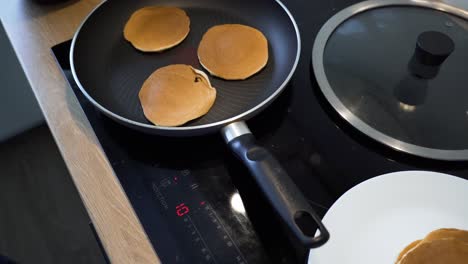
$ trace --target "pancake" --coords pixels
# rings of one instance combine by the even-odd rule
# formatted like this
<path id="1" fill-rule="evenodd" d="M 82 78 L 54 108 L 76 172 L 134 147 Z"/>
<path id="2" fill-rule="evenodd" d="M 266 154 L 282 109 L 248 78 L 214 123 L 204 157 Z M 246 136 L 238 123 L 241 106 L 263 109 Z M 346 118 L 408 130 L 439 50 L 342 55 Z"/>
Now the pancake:
<path id="1" fill-rule="evenodd" d="M 400 253 L 397 258 L 396 264 L 397 263 L 405 256 L 405 254 L 418 245 L 422 240 L 418 240 L 414 241 L 405 247 Z"/>
<path id="2" fill-rule="evenodd" d="M 428 241 L 446 238 L 452 238 L 457 239 L 465 243 L 468 243 L 468 231 L 458 229 L 448 228 L 442 228 L 444 229 L 440 229 L 433 231 L 427 235 L 424 239 L 424 241 Z"/>
<path id="3" fill-rule="evenodd" d="M 215 26 L 209 29 L 203 36 L 198 48 L 198 57 L 201 64 L 210 74 L 228 80 L 243 80 L 248 78 L 258 72 L 266 66 L 268 59 L 268 42 L 263 33 L 256 29 L 248 26 L 237 24 L 226 24 Z"/>
<path id="4" fill-rule="evenodd" d="M 138 50 L 146 52 L 159 52 L 174 47 L 183 41 L 187 36 L 190 30 L 190 20 L 184 10 L 178 8 L 172 7 L 150 6 L 152 7 L 145 7 L 135 11 L 127 22 L 124 29 L 124 38 L 132 44 Z"/>
<path id="5" fill-rule="evenodd" d="M 398 264 L 464 264 L 468 263 L 468 244 L 456 239 L 452 238 L 447 238 L 445 239 L 441 239 L 424 242 L 419 243 L 416 247 L 409 251 L 401 260 Z"/>
<path id="6" fill-rule="evenodd" d="M 188 65 L 170 65 L 159 69 L 152 73 L 144 83 L 139 93 L 139 97 L 145 117 L 154 124 L 160 126 L 177 126 L 182 125 L 189 121 L 202 116 L 207 113 L 214 103 L 216 96 L 216 90 L 211 85 L 207 75 L 201 71 L 195 69 Z"/>
<path id="7" fill-rule="evenodd" d="M 407 253 L 414 248 L 416 248 L 420 243 L 443 239 L 455 239 L 465 243 L 468 243 L 468 231 L 458 229 L 450 228 L 441 228 L 443 229 L 438 229 L 431 232 L 422 240 L 417 240 L 411 243 L 402 250 L 397 259 L 397 263 L 404 257 L 406 253 Z"/>

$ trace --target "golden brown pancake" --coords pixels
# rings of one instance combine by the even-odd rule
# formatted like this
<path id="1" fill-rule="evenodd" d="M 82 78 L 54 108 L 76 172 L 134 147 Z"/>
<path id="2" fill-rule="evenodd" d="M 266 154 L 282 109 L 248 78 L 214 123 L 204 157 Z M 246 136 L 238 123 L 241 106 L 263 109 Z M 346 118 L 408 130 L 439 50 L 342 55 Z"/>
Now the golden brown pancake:
<path id="1" fill-rule="evenodd" d="M 433 240 L 428 242 L 422 242 L 417 246 L 413 249 L 408 252 L 401 260 L 398 264 L 464 264 L 468 263 L 468 244 L 456 239 L 452 238 L 448 238 L 444 239 Z"/>
<path id="2" fill-rule="evenodd" d="M 184 10 L 172 7 L 151 6 L 153 7 L 145 7 L 135 11 L 127 22 L 124 29 L 124 38 L 132 44 L 137 49 L 146 52 L 154 52 L 166 50 L 179 44 L 186 38 L 190 30 L 190 20 Z"/>
<path id="3" fill-rule="evenodd" d="M 450 228 L 441 228 L 443 229 L 438 229 L 431 232 L 422 240 L 417 240 L 411 243 L 402 250 L 397 259 L 397 263 L 404 257 L 406 253 L 407 253 L 414 248 L 416 248 L 420 243 L 443 239 L 455 239 L 465 243 L 468 243 L 468 231 L 458 229 Z"/>
<path id="4" fill-rule="evenodd" d="M 203 36 L 198 48 L 198 58 L 203 67 L 213 75 L 228 80 L 243 80 L 250 77 L 264 68 L 268 60 L 268 42 L 263 33 L 256 29 L 248 26 L 237 24 L 225 24 L 215 26 L 209 29 Z"/>
<path id="5" fill-rule="evenodd" d="M 144 83 L 139 93 L 139 98 L 145 115 L 147 119 L 156 125 L 161 126 L 178 126 L 206 114 L 213 105 L 216 97 L 216 90 L 212 87 L 206 74 L 187 65 L 170 65 L 156 70 Z"/>
<path id="6" fill-rule="evenodd" d="M 442 228 L 444 229 L 440 229 L 433 231 L 427 235 L 424 239 L 424 241 L 428 241 L 447 238 L 452 238 L 457 239 L 463 242 L 468 243 L 468 231 L 458 229 L 448 228 Z"/>
<path id="7" fill-rule="evenodd" d="M 422 240 L 418 240 L 414 241 L 405 247 L 400 253 L 397 258 L 396 264 L 397 263 L 402 259 L 404 255 L 419 244 Z"/>

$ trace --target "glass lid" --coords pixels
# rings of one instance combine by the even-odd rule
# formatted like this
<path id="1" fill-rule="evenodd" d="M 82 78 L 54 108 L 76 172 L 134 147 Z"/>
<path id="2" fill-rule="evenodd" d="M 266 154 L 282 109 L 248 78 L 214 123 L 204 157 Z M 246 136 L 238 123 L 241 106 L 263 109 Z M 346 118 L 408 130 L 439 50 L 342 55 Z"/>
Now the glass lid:
<path id="1" fill-rule="evenodd" d="M 313 51 L 313 65 L 316 78 L 321 90 L 327 99 L 340 115 L 355 127 L 372 138 L 398 150 L 424 157 L 446 160 L 468 160 L 468 11 L 438 2 L 421 0 L 415 1 L 379 1 L 371 0 L 352 6 L 338 13 L 324 25 L 317 36 Z"/>

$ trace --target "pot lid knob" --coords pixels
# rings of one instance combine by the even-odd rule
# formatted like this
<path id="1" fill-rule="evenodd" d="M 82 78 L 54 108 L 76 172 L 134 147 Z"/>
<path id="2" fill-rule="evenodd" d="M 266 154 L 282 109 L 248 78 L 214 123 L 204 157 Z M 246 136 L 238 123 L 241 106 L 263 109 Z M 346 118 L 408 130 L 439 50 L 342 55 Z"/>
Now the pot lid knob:
<path id="1" fill-rule="evenodd" d="M 435 31 L 427 31 L 420 34 L 417 39 L 416 47 L 415 52 L 415 56 L 420 63 L 427 65 L 434 66 L 438 66 L 443 63 L 448 56 L 454 51 L 455 45 L 453 41 L 450 37 L 443 33 Z"/>

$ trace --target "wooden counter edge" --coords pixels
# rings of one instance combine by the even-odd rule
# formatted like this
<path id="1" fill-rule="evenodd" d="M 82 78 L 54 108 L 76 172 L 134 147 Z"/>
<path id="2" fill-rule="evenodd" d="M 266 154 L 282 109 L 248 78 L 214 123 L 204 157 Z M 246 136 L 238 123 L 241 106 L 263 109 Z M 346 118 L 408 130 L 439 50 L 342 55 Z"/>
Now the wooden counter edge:
<path id="1" fill-rule="evenodd" d="M 1 20 L 39 104 L 49 127 L 63 157 L 75 184 L 109 258 L 112 263 L 161 263 L 154 250 L 143 228 L 117 178 L 72 90 L 57 63 L 50 49 L 54 45 L 70 39 L 85 16 L 98 4 L 97 0 L 84 0 L 52 6 L 40 6 L 28 0 L 13 0 L 7 2 L 5 8 L 0 12 Z"/>

